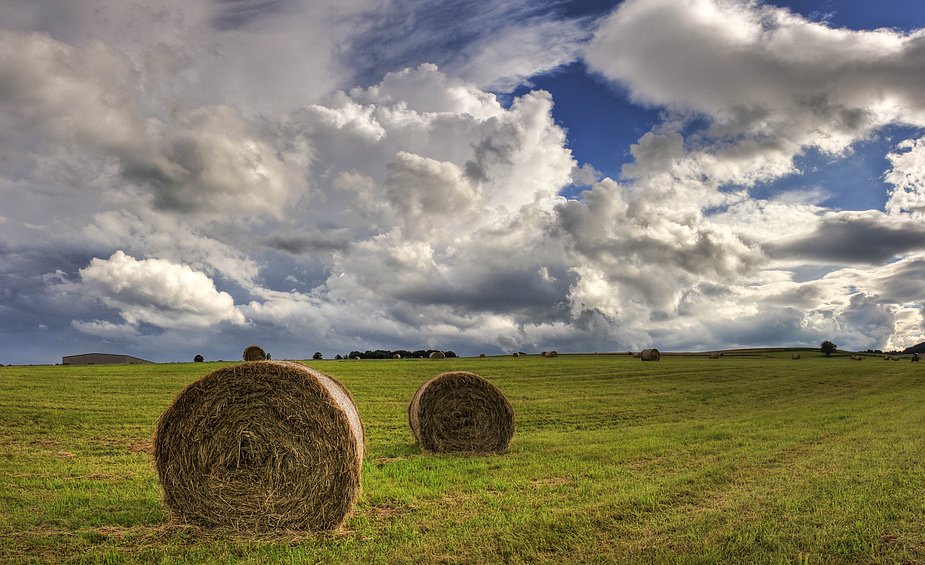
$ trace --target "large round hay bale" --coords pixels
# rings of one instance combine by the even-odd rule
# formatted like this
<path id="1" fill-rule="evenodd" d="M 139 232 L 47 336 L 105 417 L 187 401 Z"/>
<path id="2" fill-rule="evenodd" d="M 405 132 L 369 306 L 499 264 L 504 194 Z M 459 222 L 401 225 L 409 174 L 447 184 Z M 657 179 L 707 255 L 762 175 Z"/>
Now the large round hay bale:
<path id="1" fill-rule="evenodd" d="M 329 531 L 338 529 L 352 510 L 360 492 L 365 440 L 363 425 L 349 392 L 334 378 L 300 364 L 277 361 L 260 361 L 222 367 L 185 387 L 157 421 L 154 442 L 154 460 L 164 500 L 175 520 L 209 529 L 225 529 L 254 534 L 282 531 Z"/>
<path id="2" fill-rule="evenodd" d="M 400 354 L 396 353 L 394 354 L 393 354 L 392 358 L 396 360 L 400 360 L 402 358 Z"/>
<path id="3" fill-rule="evenodd" d="M 495 385 L 480 376 L 467 372 L 450 372 L 438 375 L 424 383 L 416 392 L 409 406 L 408 413 L 409 425 L 422 450 L 426 452 L 455 452 L 500 453 L 507 450 L 515 430 L 515 415 L 511 403 Z"/>
<path id="4" fill-rule="evenodd" d="M 260 347 L 256 345 L 251 345 L 246 348 L 243 353 L 243 361 L 262 361 L 267 359 L 267 355 L 265 351 Z"/>
<path id="5" fill-rule="evenodd" d="M 640 354 L 640 358 L 644 361 L 660 361 L 660 354 L 658 350 L 654 348 L 644 349 Z"/>
<path id="6" fill-rule="evenodd" d="M 800 358 L 800 354 L 792 354 L 791 360 L 799 360 Z"/>
<path id="7" fill-rule="evenodd" d="M 558 355 L 557 351 L 553 350 L 553 351 L 544 352 L 544 357 L 552 358 L 556 358 L 559 356 Z"/>
<path id="8" fill-rule="evenodd" d="M 429 358 L 432 359 L 445 359 L 445 355 L 443 352 L 439 351 L 434 351 L 429 354 Z"/>

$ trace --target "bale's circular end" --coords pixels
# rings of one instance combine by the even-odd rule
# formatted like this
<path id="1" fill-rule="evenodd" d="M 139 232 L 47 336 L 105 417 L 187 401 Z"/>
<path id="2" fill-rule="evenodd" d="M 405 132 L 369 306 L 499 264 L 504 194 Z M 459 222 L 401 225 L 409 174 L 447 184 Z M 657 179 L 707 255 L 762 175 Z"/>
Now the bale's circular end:
<path id="1" fill-rule="evenodd" d="M 432 359 L 445 359 L 445 355 L 443 352 L 439 351 L 434 351 L 429 354 L 429 358 Z"/>
<path id="2" fill-rule="evenodd" d="M 658 350 L 654 348 L 641 350 L 640 357 L 643 361 L 660 361 L 660 354 Z"/>
<path id="3" fill-rule="evenodd" d="M 267 359 L 267 355 L 265 351 L 260 347 L 256 345 L 251 345 L 246 348 L 243 353 L 243 361 L 262 361 Z"/>
<path id="4" fill-rule="evenodd" d="M 409 406 L 409 423 L 413 433 L 424 452 L 449 452 L 502 453 L 508 449 L 515 430 L 515 415 L 511 403 L 495 385 L 480 376 L 467 372 L 450 372 L 441 374 L 424 383 L 416 392 Z"/>
<path id="5" fill-rule="evenodd" d="M 299 364 L 275 361 L 262 361 L 223 367 L 188 385 L 158 419 L 154 440 L 154 460 L 164 500 L 174 519 L 208 529 L 225 529 L 255 534 L 277 531 L 328 531 L 337 529 L 351 512 L 360 492 L 361 467 L 365 448 L 363 425 L 349 392 L 333 378 Z"/>

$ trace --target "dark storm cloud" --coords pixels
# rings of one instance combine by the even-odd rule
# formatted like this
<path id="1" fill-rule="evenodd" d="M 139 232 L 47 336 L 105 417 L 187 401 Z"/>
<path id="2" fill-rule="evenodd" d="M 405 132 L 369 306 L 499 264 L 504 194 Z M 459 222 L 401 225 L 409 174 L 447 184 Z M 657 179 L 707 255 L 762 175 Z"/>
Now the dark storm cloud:
<path id="1" fill-rule="evenodd" d="M 568 310 L 562 306 L 572 279 L 567 272 L 555 273 L 553 277 L 544 277 L 538 272 L 513 271 L 493 271 L 464 276 L 462 280 L 455 280 L 446 284 L 422 289 L 412 289 L 396 298 L 414 304 L 443 305 L 469 312 L 489 312 L 511 314 L 528 314 L 527 318 L 544 322 L 568 319 Z"/>
<path id="2" fill-rule="evenodd" d="M 925 263 L 925 259 L 919 258 L 900 263 L 884 277 L 879 286 L 881 294 L 894 302 L 907 303 L 925 301 Z"/>
<path id="3" fill-rule="evenodd" d="M 267 16 L 281 12 L 288 6 L 292 4 L 292 0 L 217 0 L 220 10 L 218 14 L 212 19 L 212 26 L 219 31 L 224 31 L 242 28 Z"/>
<path id="4" fill-rule="evenodd" d="M 797 344 L 807 338 L 801 327 L 804 317 L 804 313 L 792 308 L 770 308 L 753 316 L 747 316 L 734 319 L 712 318 L 705 318 L 703 324 L 709 331 L 710 336 L 697 336 L 694 343 L 709 343 L 728 347 L 751 346 L 766 346 L 770 344 Z"/>
<path id="5" fill-rule="evenodd" d="M 324 253 L 349 251 L 353 244 L 352 237 L 349 230 L 338 229 L 325 232 L 316 230 L 306 234 L 279 234 L 270 236 L 264 239 L 264 244 L 268 247 L 294 255 L 314 255 Z"/>
<path id="6" fill-rule="evenodd" d="M 763 248 L 769 255 L 776 258 L 819 261 L 833 263 L 864 264 L 874 265 L 887 263 L 894 258 L 917 252 L 925 251 L 925 226 L 921 222 L 888 216 L 876 211 L 860 212 L 838 212 L 825 215 L 814 231 L 807 234 L 769 244 Z"/>

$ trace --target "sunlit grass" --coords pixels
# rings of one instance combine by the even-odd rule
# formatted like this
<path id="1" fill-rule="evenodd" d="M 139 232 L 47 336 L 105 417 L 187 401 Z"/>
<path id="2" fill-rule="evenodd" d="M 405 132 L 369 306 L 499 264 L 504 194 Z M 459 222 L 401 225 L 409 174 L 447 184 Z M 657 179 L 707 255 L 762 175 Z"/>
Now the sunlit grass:
<path id="1" fill-rule="evenodd" d="M 342 532 L 300 539 L 252 541 L 209 535 L 168 523 L 147 447 L 157 417 L 184 386 L 219 365 L 193 364 L 104 367 L 0 367 L 0 559 L 5 562 L 372 563 L 909 563 L 925 561 L 925 451 L 923 440 L 925 377 L 917 364 L 869 360 L 861 363 L 804 352 L 801 361 L 791 361 L 789 352 L 708 358 L 664 356 L 657 364 L 615 355 L 394 361 L 321 361 L 308 363 L 339 378 L 352 393 L 366 426 L 368 448 L 363 470 L 363 494 Z M 439 371 L 469 370 L 491 380 L 510 398 L 517 412 L 517 428 L 510 452 L 499 456 L 421 455 L 407 426 L 407 404 L 417 387 Z"/>

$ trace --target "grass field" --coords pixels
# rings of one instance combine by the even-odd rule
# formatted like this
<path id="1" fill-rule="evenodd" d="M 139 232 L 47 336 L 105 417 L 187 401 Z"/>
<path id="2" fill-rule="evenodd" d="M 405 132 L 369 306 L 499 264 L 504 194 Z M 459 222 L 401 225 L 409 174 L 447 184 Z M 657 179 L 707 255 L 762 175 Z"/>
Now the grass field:
<path id="1" fill-rule="evenodd" d="M 388 361 L 315 361 L 307 363 L 336 377 L 350 389 L 366 425 L 368 449 L 363 471 L 363 494 L 342 532 L 299 539 L 243 540 L 168 523 L 148 448 L 155 420 L 182 388 L 219 364 L 0 367 L 0 562 L 21 563 L 925 563 L 925 364 L 884 361 L 876 356 L 860 362 L 803 351 L 801 361 L 792 361 L 788 350 L 732 355 L 714 361 L 702 356 L 665 356 L 656 364 L 618 355 Z M 418 386 L 436 373 L 468 369 L 494 382 L 513 401 L 518 425 L 509 453 L 498 456 L 421 455 L 406 422 L 407 405 Z"/>

